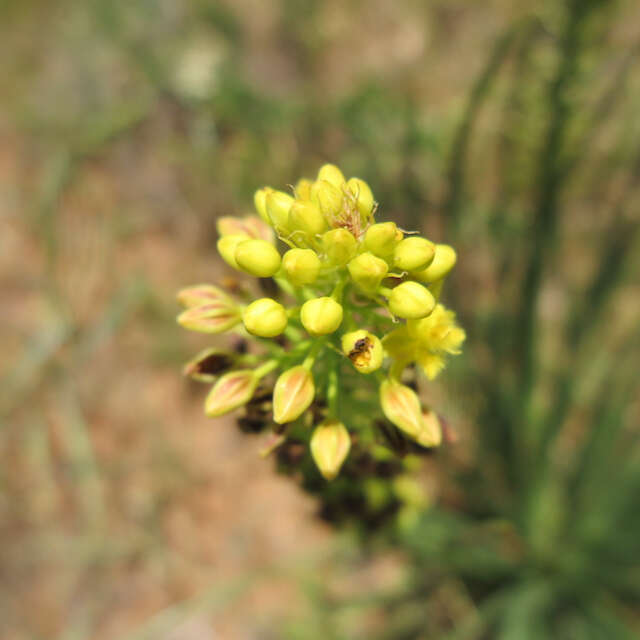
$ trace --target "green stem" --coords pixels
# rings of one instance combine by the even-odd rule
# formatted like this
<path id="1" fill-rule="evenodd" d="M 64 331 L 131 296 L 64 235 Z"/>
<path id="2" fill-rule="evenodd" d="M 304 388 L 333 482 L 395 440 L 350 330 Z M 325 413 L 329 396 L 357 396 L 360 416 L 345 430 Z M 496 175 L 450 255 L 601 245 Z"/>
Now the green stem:
<path id="1" fill-rule="evenodd" d="M 325 341 L 321 339 L 315 341 L 312 346 L 307 356 L 301 365 L 308 370 L 311 370 L 317 356 Z"/>
<path id="2" fill-rule="evenodd" d="M 278 366 L 279 362 L 277 359 L 273 359 L 266 362 L 255 370 L 255 375 L 257 378 L 261 378 L 265 376 L 272 371 Z"/>
<path id="3" fill-rule="evenodd" d="M 334 417 L 337 417 L 338 413 L 338 394 L 339 390 L 338 377 L 338 366 L 336 363 L 329 371 L 328 377 L 327 398 L 329 414 Z"/>

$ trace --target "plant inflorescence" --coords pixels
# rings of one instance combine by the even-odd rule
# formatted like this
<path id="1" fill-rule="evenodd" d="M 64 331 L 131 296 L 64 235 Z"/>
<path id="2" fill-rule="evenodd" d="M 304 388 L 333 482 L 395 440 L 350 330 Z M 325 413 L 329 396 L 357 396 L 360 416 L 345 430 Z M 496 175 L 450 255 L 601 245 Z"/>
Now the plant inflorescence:
<path id="1" fill-rule="evenodd" d="M 369 185 L 358 177 L 346 180 L 338 167 L 328 164 L 320 169 L 316 180 L 300 179 L 291 194 L 267 187 L 257 190 L 254 200 L 258 215 L 219 218 L 218 250 L 224 261 L 236 270 L 257 278 L 263 297 L 255 297 L 247 283 L 235 282 L 226 288 L 203 283 L 180 290 L 178 300 L 185 308 L 177 320 L 186 329 L 214 334 L 233 331 L 242 337 L 242 348 L 232 350 L 206 349 L 185 366 L 186 374 L 213 385 L 205 401 L 205 413 L 213 418 L 243 407 L 240 425 L 253 432 L 270 426 L 273 432 L 268 451 L 278 450 L 292 464 L 310 456 L 323 478 L 334 480 L 347 459 L 379 476 L 401 455 L 438 446 L 442 441 L 444 421 L 432 409 L 421 404 L 414 379 L 417 367 L 431 380 L 444 368 L 448 354 L 458 354 L 466 333 L 455 324 L 455 314 L 439 302 L 444 280 L 456 263 L 456 252 L 448 245 L 435 243 L 413 232 L 402 231 L 393 221 L 376 222 L 377 205 Z"/>

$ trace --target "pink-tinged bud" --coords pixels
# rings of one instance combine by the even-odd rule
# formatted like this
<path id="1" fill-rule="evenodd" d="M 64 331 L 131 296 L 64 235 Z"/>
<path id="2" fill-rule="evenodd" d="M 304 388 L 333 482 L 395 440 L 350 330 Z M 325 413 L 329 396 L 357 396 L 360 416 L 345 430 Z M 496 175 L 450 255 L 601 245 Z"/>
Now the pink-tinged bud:
<path id="1" fill-rule="evenodd" d="M 218 219 L 217 224 L 218 233 L 221 237 L 229 235 L 246 235 L 248 238 L 261 239 L 273 244 L 274 238 L 273 230 L 257 216 L 250 215 L 244 217 L 224 216 Z"/>
<path id="2" fill-rule="evenodd" d="M 192 378 L 200 382 L 213 383 L 218 376 L 226 372 L 234 366 L 238 359 L 238 355 L 232 352 L 225 351 L 215 348 L 207 348 L 199 353 L 183 367 L 183 374 Z"/>
<path id="3" fill-rule="evenodd" d="M 199 284 L 184 288 L 179 291 L 177 295 L 177 299 L 180 304 L 187 308 L 196 307 L 212 303 L 223 303 L 227 306 L 233 306 L 233 301 L 229 295 L 221 289 L 212 285 L 206 284 Z"/>
<path id="4" fill-rule="evenodd" d="M 177 322 L 186 329 L 206 333 L 216 334 L 224 332 L 235 326 L 240 320 L 240 313 L 238 308 L 220 301 L 214 301 L 214 302 L 196 307 L 189 308 L 180 314 L 177 318 Z"/>
<path id="5" fill-rule="evenodd" d="M 291 422 L 297 419 L 310 405 L 314 398 L 315 388 L 312 374 L 304 366 L 300 365 L 292 368 L 281 374 L 275 384 L 273 396 L 273 403 L 274 421 L 279 424 Z"/>
<path id="6" fill-rule="evenodd" d="M 422 413 L 419 399 L 413 390 L 406 386 L 394 380 L 388 379 L 380 385 L 380 401 L 382 409 L 386 417 L 396 426 L 412 438 L 415 439 L 423 427 Z"/>
<path id="7" fill-rule="evenodd" d="M 351 444 L 351 438 L 343 423 L 334 419 L 327 419 L 315 428 L 310 441 L 311 454 L 320 472 L 326 480 L 331 480 L 335 478 L 348 455 Z"/>
<path id="8" fill-rule="evenodd" d="M 441 421 L 436 413 L 431 410 L 426 410 L 423 412 L 422 419 L 423 425 L 414 440 L 423 447 L 437 447 L 441 444 L 443 433 Z"/>
<path id="9" fill-rule="evenodd" d="M 254 394 L 258 381 L 253 370 L 239 370 L 228 373 L 221 377 L 211 390 L 208 395 L 205 402 L 205 412 L 208 417 L 216 417 L 227 413 L 247 403 Z"/>

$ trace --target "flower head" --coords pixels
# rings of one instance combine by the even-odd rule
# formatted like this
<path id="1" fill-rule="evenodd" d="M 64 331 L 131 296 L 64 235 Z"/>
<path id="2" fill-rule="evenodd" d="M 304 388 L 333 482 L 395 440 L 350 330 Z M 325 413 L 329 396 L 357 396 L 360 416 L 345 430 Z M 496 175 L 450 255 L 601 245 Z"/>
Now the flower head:
<path id="1" fill-rule="evenodd" d="M 324 164 L 314 179 L 301 178 L 289 192 L 263 186 L 254 193 L 255 215 L 218 218 L 218 253 L 229 266 L 257 279 L 253 284 L 234 288 L 242 300 L 217 285 L 200 284 L 181 290 L 177 299 L 184 308 L 177 321 L 187 329 L 207 333 L 240 332 L 244 346 L 241 353 L 213 348 L 204 350 L 185 367 L 186 375 L 214 385 L 205 402 L 206 415 L 217 416 L 242 407 L 241 428 L 254 431 L 271 424 L 276 438 L 264 451 L 297 451 L 290 460 L 302 460 L 297 447 L 305 446 L 324 478 L 336 477 L 353 445 L 355 459 L 371 470 L 380 462 L 407 451 L 411 439 L 413 450 L 440 445 L 443 424 L 435 411 L 423 408 L 418 391 L 402 381 L 404 369 L 416 362 L 431 380 L 445 365 L 447 356 L 458 354 L 466 333 L 456 325 L 454 313 L 438 303 L 445 279 L 456 263 L 456 252 L 446 244 L 436 244 L 414 232 L 404 232 L 392 221 L 378 220 L 379 210 L 370 186 L 359 177 L 348 177 L 334 164 Z"/>

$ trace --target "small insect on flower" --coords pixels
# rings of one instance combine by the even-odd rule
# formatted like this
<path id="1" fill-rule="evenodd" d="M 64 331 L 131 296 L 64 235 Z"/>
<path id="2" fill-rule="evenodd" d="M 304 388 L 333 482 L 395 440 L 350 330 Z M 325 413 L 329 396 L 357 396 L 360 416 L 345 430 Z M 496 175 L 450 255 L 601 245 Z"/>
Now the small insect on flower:
<path id="1" fill-rule="evenodd" d="M 466 334 L 455 322 L 455 314 L 441 304 L 445 281 L 458 259 L 452 246 L 435 243 L 413 231 L 404 232 L 392 221 L 379 220 L 381 209 L 365 179 L 347 176 L 334 164 L 324 164 L 314 178 L 300 178 L 289 191 L 263 187 L 254 192 L 255 214 L 238 217 L 224 215 L 217 220 L 219 255 L 224 262 L 241 274 L 230 287 L 202 283 L 180 290 L 177 301 L 184 309 L 177 319 L 184 328 L 201 333 L 237 333 L 247 346 L 241 354 L 215 346 L 204 349 L 184 367 L 185 376 L 214 385 L 205 399 L 205 413 L 213 418 L 241 408 L 239 424 L 244 431 L 271 430 L 271 443 L 264 451 L 274 451 L 283 465 L 309 474 L 309 455 L 325 479 L 331 480 L 339 473 L 353 445 L 355 462 L 370 474 L 378 501 L 391 494 L 406 502 L 410 492 L 396 492 L 389 477 L 410 471 L 405 454 L 438 446 L 443 439 L 444 420 L 433 410 L 422 407 L 420 388 L 444 369 L 448 357 L 459 353 Z M 408 385 L 403 382 L 408 374 L 422 376 Z"/>

